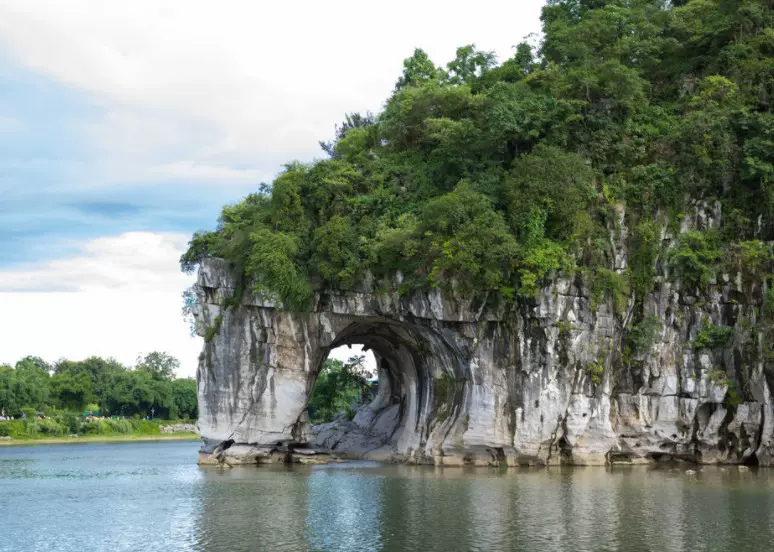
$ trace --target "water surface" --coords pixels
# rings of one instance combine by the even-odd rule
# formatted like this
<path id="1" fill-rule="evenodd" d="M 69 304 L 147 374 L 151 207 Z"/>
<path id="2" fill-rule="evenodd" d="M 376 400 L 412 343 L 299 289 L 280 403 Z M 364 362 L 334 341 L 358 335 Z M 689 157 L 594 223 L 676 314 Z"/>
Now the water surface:
<path id="1" fill-rule="evenodd" d="M 455 550 L 562 551 L 576 550 L 669 551 L 749 551 L 770 549 L 774 540 L 774 470 L 703 469 L 694 475 L 686 475 L 685 469 L 618 468 L 532 469 L 448 469 L 355 463 L 313 467 L 201 468 L 194 464 L 198 444 L 189 442 L 97 444 L 0 448 L 0 551 L 220 551 L 451 551 Z"/>

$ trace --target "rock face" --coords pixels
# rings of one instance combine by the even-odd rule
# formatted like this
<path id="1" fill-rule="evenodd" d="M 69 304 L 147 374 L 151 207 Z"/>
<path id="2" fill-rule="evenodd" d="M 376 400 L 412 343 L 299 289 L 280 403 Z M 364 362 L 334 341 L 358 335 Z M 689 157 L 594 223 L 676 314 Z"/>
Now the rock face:
<path id="1" fill-rule="evenodd" d="M 367 280 L 358 290 L 318 293 L 310 312 L 286 312 L 247 294 L 225 306 L 237 287 L 225 261 L 211 259 L 202 264 L 198 275 L 196 320 L 203 336 L 210 329 L 198 369 L 199 430 L 206 443 L 200 458 L 206 462 L 217 443 L 232 442 L 245 462 L 275 446 L 299 443 L 366 458 L 446 465 L 597 464 L 681 459 L 699 463 L 758 463 L 769 466 L 774 460 L 774 406 L 762 359 L 761 336 L 753 331 L 764 291 L 738 274 L 724 275 L 702 296 L 690 295 L 669 279 L 664 266 L 659 266 L 655 291 L 645 298 L 644 314 L 661 320 L 662 328 L 646 352 L 630 353 L 623 345 L 633 301 L 615 314 L 611 301 L 596 302 L 580 280 L 556 279 L 535 301 L 511 307 L 487 297 L 473 301 L 436 291 L 410 296 L 376 292 Z M 311 428 L 305 409 L 317 373 L 331 348 L 356 343 L 372 349 L 379 365 L 379 392 L 373 403 L 359 410 L 355 419 Z M 735 328 L 727 345 L 715 350 L 697 350 L 693 342 L 706 322 Z M 616 272 L 623 273 L 627 263 L 624 229 L 611 239 L 616 250 Z M 697 210 L 692 225 L 713 225 L 712 209 Z M 729 384 L 738 389 L 738 400 L 729 401 Z M 665 249 L 673 238 L 663 231 Z"/>

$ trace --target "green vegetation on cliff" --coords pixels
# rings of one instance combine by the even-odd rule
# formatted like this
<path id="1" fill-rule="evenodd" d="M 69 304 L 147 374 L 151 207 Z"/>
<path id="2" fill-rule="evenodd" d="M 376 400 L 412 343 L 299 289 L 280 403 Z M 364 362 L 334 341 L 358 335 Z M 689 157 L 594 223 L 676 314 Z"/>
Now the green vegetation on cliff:
<path id="1" fill-rule="evenodd" d="M 391 286 L 395 273 L 402 272 L 401 291 L 454 285 L 459 293 L 497 292 L 507 299 L 529 298 L 554 274 L 577 274 L 588 281 L 596 299 L 608 298 L 621 308 L 634 293 L 636 306 L 654 286 L 655 267 L 660 262 L 682 285 L 699 289 L 713 282 L 721 269 L 741 269 L 761 280 L 772 273 L 772 251 L 764 242 L 774 237 L 774 15 L 770 0 L 549 0 L 542 13 L 543 41 L 536 49 L 522 42 L 511 58 L 498 65 L 493 55 L 465 45 L 445 68 L 436 66 L 421 49 L 404 62 L 404 70 L 381 114 L 349 114 L 331 142 L 320 143 L 330 158 L 310 164 L 290 163 L 271 185 L 265 185 L 239 203 L 224 208 L 216 231 L 196 233 L 180 263 L 189 271 L 203 258 L 214 255 L 230 260 L 257 292 L 279 300 L 288 308 L 307 307 L 315 289 L 346 289 L 369 271 L 382 286 Z M 722 228 L 703 228 L 683 234 L 667 256 L 662 249 L 662 231 L 673 230 L 698 201 L 711 206 L 720 202 L 725 219 Z M 624 205 L 631 261 L 626 275 L 614 272 L 613 240 Z M 647 342 L 652 329 L 642 328 L 640 339 Z"/>

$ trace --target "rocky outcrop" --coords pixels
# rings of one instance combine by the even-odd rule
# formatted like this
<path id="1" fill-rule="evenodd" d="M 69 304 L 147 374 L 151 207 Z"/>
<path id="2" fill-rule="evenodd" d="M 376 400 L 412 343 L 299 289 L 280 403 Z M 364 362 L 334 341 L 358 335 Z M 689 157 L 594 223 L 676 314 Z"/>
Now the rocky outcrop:
<path id="1" fill-rule="evenodd" d="M 207 442 L 199 451 L 199 465 L 211 465 L 226 468 L 242 465 L 271 464 L 324 464 L 341 461 L 339 456 L 331 453 L 331 451 L 314 449 L 304 445 L 292 446 L 281 444 L 268 445 L 252 444 L 237 444 L 231 439 L 216 444 Z"/>
<path id="2" fill-rule="evenodd" d="M 188 423 L 174 423 L 176 424 L 163 425 L 159 427 L 160 433 L 168 433 L 172 434 L 177 433 L 192 433 L 196 432 L 196 428 L 194 424 Z"/>
<path id="3" fill-rule="evenodd" d="M 333 422 L 312 426 L 312 435 L 310 439 L 312 445 L 323 449 L 340 451 L 344 456 L 359 458 L 366 457 L 371 459 L 388 460 L 394 458 L 394 452 L 389 443 L 400 422 L 400 404 L 396 402 L 386 407 L 382 408 L 373 403 L 361 406 L 352 420 L 348 420 L 345 413 L 340 413 Z"/>
<path id="4" fill-rule="evenodd" d="M 755 333 L 763 289 L 739 274 L 724 274 L 700 296 L 679 288 L 660 263 L 655 289 L 641 305 L 645 316 L 658 318 L 661 328 L 645 351 L 631 351 L 626 345 L 631 325 L 632 300 L 615 311 L 611 300 L 596 301 L 581 279 L 557 279 L 533 301 L 508 306 L 491 295 L 472 300 L 435 290 L 408 296 L 377 290 L 369 280 L 354 290 L 319 292 L 309 312 L 288 312 L 249 294 L 233 299 L 237 285 L 226 263 L 213 258 L 203 263 L 198 273 L 196 318 L 202 335 L 209 335 L 198 366 L 199 430 L 206 443 L 200 458 L 206 463 L 219 443 L 232 442 L 228 450 L 250 463 L 271 455 L 271 448 L 303 444 L 366 458 L 446 465 L 523 465 L 634 463 L 681 459 L 699 463 L 757 463 L 768 465 L 774 462 L 774 404 L 765 375 L 760 333 Z M 379 366 L 378 396 L 352 420 L 311 428 L 305 407 L 318 371 L 332 347 L 360 343 L 373 350 Z M 727 344 L 717 349 L 696 349 L 695 339 L 707 323 L 734 328 Z M 627 270 L 626 229 L 621 225 L 612 239 L 618 273 Z M 690 225 L 717 225 L 714 209 L 697 209 Z M 663 230 L 664 248 L 668 248 L 673 237 Z"/>

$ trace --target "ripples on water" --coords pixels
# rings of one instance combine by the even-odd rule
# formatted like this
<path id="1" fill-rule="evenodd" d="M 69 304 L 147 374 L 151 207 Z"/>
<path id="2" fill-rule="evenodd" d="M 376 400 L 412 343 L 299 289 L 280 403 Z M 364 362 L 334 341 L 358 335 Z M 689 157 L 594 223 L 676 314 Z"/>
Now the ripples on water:
<path id="1" fill-rule="evenodd" d="M 466 550 L 497 551 L 587 550 L 660 551 L 769 550 L 774 542 L 774 470 L 703 469 L 691 476 L 682 469 L 617 468 L 533 469 L 446 469 L 354 463 L 328 466 L 239 468 L 226 471 L 194 465 L 197 443 L 132 443 L 0 448 L 0 551 L 227 551 L 443 551 Z"/>

